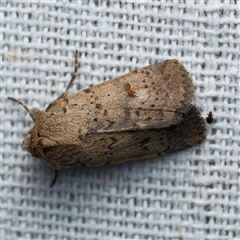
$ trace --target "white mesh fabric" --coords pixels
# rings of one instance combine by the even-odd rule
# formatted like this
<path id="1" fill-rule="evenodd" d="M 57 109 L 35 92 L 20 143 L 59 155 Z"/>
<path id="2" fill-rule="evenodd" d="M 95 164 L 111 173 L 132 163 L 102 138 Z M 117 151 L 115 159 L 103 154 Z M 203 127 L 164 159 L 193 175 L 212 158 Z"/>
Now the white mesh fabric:
<path id="1" fill-rule="evenodd" d="M 98 1 L 89 1 L 25 2 L 1 2 L 1 11 L 2 66 L 1 71 L 1 149 L 2 153 L 1 166 L 1 239 L 72 239 L 214 239 L 239 239 L 239 208 L 240 204 L 239 193 L 240 140 L 239 127 L 240 120 L 239 42 L 239 4 L 236 0 L 208 1 Z M 207 137 L 205 142 L 198 146 L 173 154 L 135 162 L 98 168 L 89 168 L 67 169 L 60 171 L 58 180 L 53 188 L 48 187 L 55 174 L 42 160 L 33 158 L 30 154 L 22 150 L 21 144 L 26 132 L 33 126 L 32 120 L 21 106 L 7 99 L 8 95 L 19 99 L 30 107 L 45 108 L 64 91 L 71 77 L 74 67 L 74 51 L 79 50 L 80 73 L 72 89 L 71 93 L 143 66 L 170 58 L 177 58 L 191 74 L 196 89 L 194 102 L 205 117 L 212 110 L 217 123 L 207 126 Z"/>

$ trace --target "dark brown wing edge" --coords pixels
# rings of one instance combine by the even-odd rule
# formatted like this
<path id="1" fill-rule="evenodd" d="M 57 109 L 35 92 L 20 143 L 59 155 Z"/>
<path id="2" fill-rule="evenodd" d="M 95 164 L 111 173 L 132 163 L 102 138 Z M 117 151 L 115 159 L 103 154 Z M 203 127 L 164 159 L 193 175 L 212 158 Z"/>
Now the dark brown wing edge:
<path id="1" fill-rule="evenodd" d="M 166 128 L 169 137 L 174 139 L 171 144 L 171 141 L 169 141 L 169 148 L 164 154 L 179 151 L 200 144 L 205 140 L 206 136 L 206 125 L 205 121 L 198 110 L 195 105 L 192 105 L 187 113 L 183 114 L 183 119 L 179 124 Z"/>

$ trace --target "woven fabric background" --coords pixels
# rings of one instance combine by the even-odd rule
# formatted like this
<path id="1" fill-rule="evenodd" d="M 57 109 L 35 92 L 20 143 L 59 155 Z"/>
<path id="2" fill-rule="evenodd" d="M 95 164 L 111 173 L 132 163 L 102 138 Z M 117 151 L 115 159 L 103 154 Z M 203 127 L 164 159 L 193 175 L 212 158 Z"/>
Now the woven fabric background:
<path id="1" fill-rule="evenodd" d="M 195 1 L 180 0 L 176 1 L 107 1 L 89 0 L 85 1 L 29 2 L 23 3 L 11 1 L 1 3 L 1 135 L 1 239 L 55 239 L 66 240 L 93 239 L 233 239 L 240 240 L 240 196 L 240 158 L 240 92 L 239 67 L 240 37 L 239 3 L 235 0 Z M 22 106 L 6 98 L 11 96 L 21 100 L 29 106 L 44 109 L 65 90 L 73 72 L 75 50 L 79 50 L 80 73 L 71 90 L 71 94 L 89 86 L 165 59 L 175 58 L 182 62 L 191 75 L 196 90 L 194 102 L 205 118 L 209 111 L 213 111 L 216 122 L 207 126 L 207 138 L 201 145 L 173 154 L 119 165 L 96 168 L 61 169 L 57 182 L 53 188 L 48 187 L 54 176 L 53 170 L 41 160 L 34 158 L 28 153 L 22 150 L 22 142 L 27 131 L 33 126 L 33 122 Z"/>

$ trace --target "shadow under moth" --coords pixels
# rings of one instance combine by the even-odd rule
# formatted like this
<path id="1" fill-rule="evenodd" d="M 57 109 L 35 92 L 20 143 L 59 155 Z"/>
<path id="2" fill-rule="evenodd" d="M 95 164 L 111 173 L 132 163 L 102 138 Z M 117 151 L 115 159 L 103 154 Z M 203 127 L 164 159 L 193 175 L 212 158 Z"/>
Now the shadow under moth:
<path id="1" fill-rule="evenodd" d="M 205 122 L 196 107 L 191 104 L 194 93 L 194 88 L 191 78 L 181 63 L 174 59 L 161 62 L 148 66 L 93 86 L 69 96 L 69 90 L 77 77 L 78 63 L 78 51 L 75 53 L 75 69 L 73 76 L 64 93 L 49 105 L 44 112 L 34 108 L 28 108 L 25 104 L 14 98 L 9 98 L 20 104 L 27 110 L 34 122 L 34 126 L 28 131 L 23 142 L 23 149 L 29 152 L 35 157 L 42 159 L 55 170 L 55 177 L 51 186 L 56 182 L 58 170 L 62 168 L 79 167 L 92 167 L 125 162 L 153 157 L 170 153 L 188 148 L 201 143 L 205 138 Z"/>

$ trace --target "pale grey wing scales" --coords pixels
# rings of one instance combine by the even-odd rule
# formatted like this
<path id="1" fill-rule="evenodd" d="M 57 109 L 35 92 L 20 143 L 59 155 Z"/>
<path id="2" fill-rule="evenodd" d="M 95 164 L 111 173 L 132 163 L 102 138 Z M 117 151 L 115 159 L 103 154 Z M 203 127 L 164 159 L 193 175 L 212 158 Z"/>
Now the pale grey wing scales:
<path id="1" fill-rule="evenodd" d="M 135 71 L 88 88 L 64 99 L 57 99 L 58 107 L 54 102 L 47 108 L 46 112 L 51 115 L 79 115 L 79 123 L 86 132 L 105 132 L 126 131 L 139 129 L 165 128 L 178 123 L 182 120 L 182 114 L 188 111 L 193 97 L 194 89 L 192 81 L 184 67 L 176 60 L 167 60 Z M 131 94 L 126 88 L 126 86 L 131 89 Z"/>

